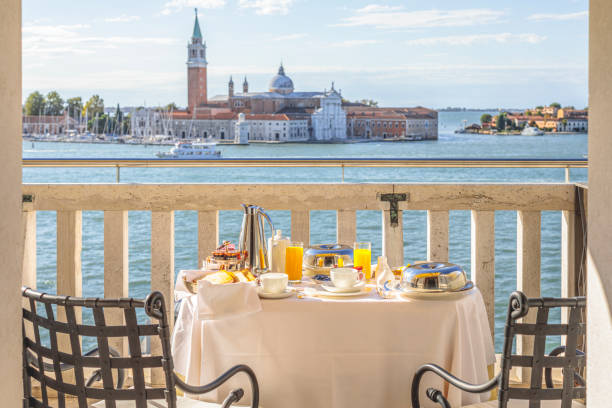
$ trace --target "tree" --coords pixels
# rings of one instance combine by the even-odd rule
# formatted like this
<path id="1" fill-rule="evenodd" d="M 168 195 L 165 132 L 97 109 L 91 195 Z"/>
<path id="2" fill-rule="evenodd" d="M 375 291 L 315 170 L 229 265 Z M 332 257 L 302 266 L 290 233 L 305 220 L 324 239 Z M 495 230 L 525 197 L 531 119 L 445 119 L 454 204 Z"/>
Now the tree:
<path id="1" fill-rule="evenodd" d="M 530 110 L 526 110 L 525 112 L 525 116 L 531 116 L 532 114 Z"/>
<path id="2" fill-rule="evenodd" d="M 104 102 L 102 98 L 98 95 L 93 95 L 85 104 L 82 112 L 82 116 L 88 116 L 89 118 L 93 118 L 97 115 L 101 116 L 104 112 Z"/>
<path id="3" fill-rule="evenodd" d="M 45 100 L 42 94 L 37 91 L 33 91 L 35 92 L 30 93 L 26 100 L 24 110 L 25 115 L 41 115 L 45 114 L 44 109 L 45 111 Z"/>
<path id="4" fill-rule="evenodd" d="M 559 109 L 561 108 L 561 104 L 557 102 L 554 102 L 549 105 L 550 107 Z"/>
<path id="5" fill-rule="evenodd" d="M 536 110 L 542 110 L 543 108 L 543 106 L 536 106 Z"/>
<path id="6" fill-rule="evenodd" d="M 490 114 L 486 114 L 486 113 L 482 115 L 481 116 L 480 120 L 482 124 L 486 123 L 491 123 L 492 119 L 492 116 Z"/>
<path id="7" fill-rule="evenodd" d="M 506 117 L 505 113 L 501 113 L 497 116 L 496 127 L 497 129 L 501 131 L 502 131 L 505 129 L 506 123 Z"/>
<path id="8" fill-rule="evenodd" d="M 174 111 L 179 110 L 178 106 L 174 102 L 170 102 L 172 103 L 167 104 L 164 109 L 167 111 Z"/>
<path id="9" fill-rule="evenodd" d="M 362 99 L 354 102 L 359 103 L 366 105 L 370 107 L 378 107 L 378 102 L 371 99 Z"/>
<path id="10" fill-rule="evenodd" d="M 68 114 L 73 118 L 77 118 L 78 117 L 78 113 L 82 112 L 83 108 L 82 100 L 81 97 L 73 97 L 66 100 Z"/>
<path id="11" fill-rule="evenodd" d="M 51 91 L 47 94 L 45 103 L 46 109 L 47 114 L 53 116 L 59 116 L 63 114 L 64 108 L 64 102 L 57 91 Z"/>

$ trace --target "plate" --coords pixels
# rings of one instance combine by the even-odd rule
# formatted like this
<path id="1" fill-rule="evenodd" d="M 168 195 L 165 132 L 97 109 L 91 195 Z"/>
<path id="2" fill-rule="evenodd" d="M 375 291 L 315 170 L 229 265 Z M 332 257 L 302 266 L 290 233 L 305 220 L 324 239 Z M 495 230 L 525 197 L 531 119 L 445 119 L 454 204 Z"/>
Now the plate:
<path id="1" fill-rule="evenodd" d="M 260 298 L 269 299 L 280 299 L 290 297 L 293 293 L 293 291 L 289 288 L 285 289 L 285 291 L 278 293 L 271 293 L 263 292 L 263 288 L 259 287 L 258 290 L 258 294 Z"/>
<path id="2" fill-rule="evenodd" d="M 368 292 L 361 290 L 353 292 L 338 292 L 334 293 L 330 292 L 320 291 L 316 294 L 319 296 L 326 297 L 348 297 L 361 296 L 368 293 Z"/>
<path id="3" fill-rule="evenodd" d="M 418 299 L 431 299 L 429 300 L 441 299 L 446 300 L 455 299 L 471 293 L 471 287 L 470 289 L 458 291 L 440 292 L 434 292 L 412 291 L 400 291 L 401 296 L 409 298 Z"/>
<path id="4" fill-rule="evenodd" d="M 333 285 L 333 283 L 329 282 L 328 282 L 321 284 L 321 287 L 326 290 L 333 293 L 350 293 L 357 292 L 361 291 L 364 286 L 365 286 L 365 281 L 361 281 L 352 287 L 346 288 L 340 288 Z"/>

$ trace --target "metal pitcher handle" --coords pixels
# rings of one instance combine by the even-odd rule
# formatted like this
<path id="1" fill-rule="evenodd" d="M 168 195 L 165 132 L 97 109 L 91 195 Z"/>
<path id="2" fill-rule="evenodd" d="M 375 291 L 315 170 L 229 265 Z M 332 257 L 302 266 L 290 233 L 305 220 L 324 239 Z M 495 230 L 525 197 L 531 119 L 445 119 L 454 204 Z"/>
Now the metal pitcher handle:
<path id="1" fill-rule="evenodd" d="M 271 234 L 273 237 L 275 233 L 275 229 L 272 222 L 270 218 L 263 208 L 259 207 L 257 207 L 257 211 L 264 216 L 271 228 Z"/>

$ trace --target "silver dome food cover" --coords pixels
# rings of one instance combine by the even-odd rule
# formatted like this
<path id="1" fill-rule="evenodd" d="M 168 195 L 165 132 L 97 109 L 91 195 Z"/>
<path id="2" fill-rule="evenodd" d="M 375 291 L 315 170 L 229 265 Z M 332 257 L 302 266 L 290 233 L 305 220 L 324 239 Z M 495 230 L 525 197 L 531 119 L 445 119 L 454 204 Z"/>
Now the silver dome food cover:
<path id="1" fill-rule="evenodd" d="M 473 287 L 473 283 L 468 280 L 464 270 L 458 265 L 450 263 L 438 262 L 426 262 L 424 263 L 417 263 L 405 268 L 403 272 L 400 286 L 402 290 L 407 291 L 434 292 L 455 292 L 469 289 Z"/>

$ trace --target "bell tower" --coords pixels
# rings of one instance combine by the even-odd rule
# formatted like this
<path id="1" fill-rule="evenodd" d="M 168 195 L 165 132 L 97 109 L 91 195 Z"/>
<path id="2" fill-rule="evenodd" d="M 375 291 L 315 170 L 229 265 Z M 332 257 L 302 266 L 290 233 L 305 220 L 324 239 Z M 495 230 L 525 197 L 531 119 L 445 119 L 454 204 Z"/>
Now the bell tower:
<path id="1" fill-rule="evenodd" d="M 197 10 L 195 8 L 195 22 L 191 41 L 188 45 L 188 58 L 187 62 L 188 72 L 188 108 L 193 113 L 196 107 L 207 103 L 207 72 L 206 49 L 206 45 L 203 41 L 202 35 L 198 19 Z"/>

